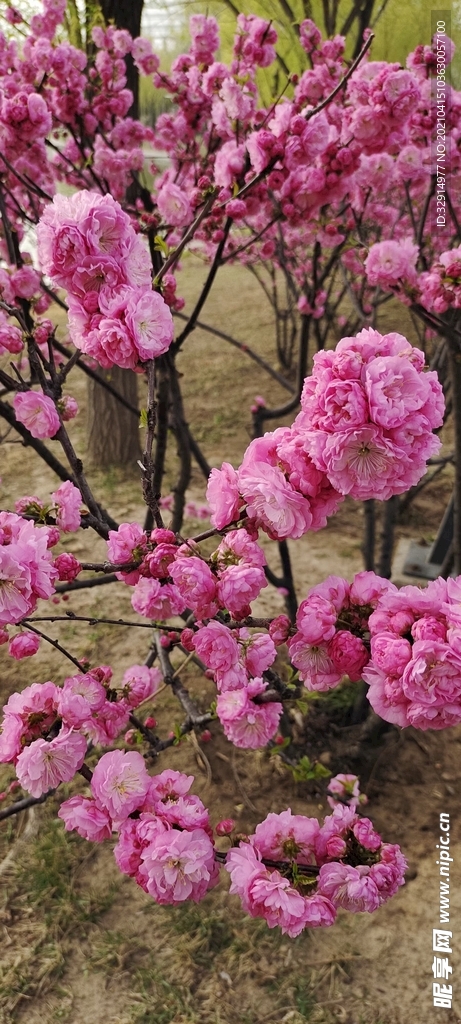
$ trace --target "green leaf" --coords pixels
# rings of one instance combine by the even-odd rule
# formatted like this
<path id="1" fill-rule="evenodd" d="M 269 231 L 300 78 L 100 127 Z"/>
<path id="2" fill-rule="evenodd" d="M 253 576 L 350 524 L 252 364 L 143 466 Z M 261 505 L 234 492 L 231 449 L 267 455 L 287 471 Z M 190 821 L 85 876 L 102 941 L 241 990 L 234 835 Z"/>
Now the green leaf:
<path id="1" fill-rule="evenodd" d="M 157 234 L 154 238 L 154 248 L 158 251 L 162 252 L 162 253 L 166 258 L 169 254 L 170 250 L 169 246 L 163 238 L 163 237 Z"/>
<path id="2" fill-rule="evenodd" d="M 140 410 L 139 427 L 140 429 L 145 428 L 147 428 L 148 423 L 147 410 L 148 409 L 143 408 Z"/>

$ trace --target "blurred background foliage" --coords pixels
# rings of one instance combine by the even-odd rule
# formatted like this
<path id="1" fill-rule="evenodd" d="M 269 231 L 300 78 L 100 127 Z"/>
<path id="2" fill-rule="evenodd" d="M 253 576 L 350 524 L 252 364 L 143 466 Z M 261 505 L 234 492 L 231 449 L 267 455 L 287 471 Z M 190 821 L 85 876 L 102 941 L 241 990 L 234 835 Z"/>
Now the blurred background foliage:
<path id="1" fill-rule="evenodd" d="M 304 18 L 312 18 L 320 28 L 324 36 L 345 35 L 347 39 L 346 55 L 351 58 L 359 52 L 364 28 L 370 26 L 375 34 L 371 59 L 393 61 L 404 65 L 407 54 L 420 43 L 430 44 L 435 18 L 446 18 L 448 32 L 456 43 L 457 52 L 450 70 L 453 86 L 461 88 L 461 0 L 453 0 L 450 8 L 436 9 L 433 0 L 326 0 L 201 0 L 145 0 L 143 14 L 143 33 L 153 39 L 154 47 L 161 57 L 161 66 L 166 71 L 176 56 L 188 48 L 188 20 L 193 13 L 207 13 L 216 17 L 220 26 L 221 48 L 219 59 L 227 61 L 230 57 L 238 12 L 253 13 L 272 21 L 278 33 L 278 63 L 276 67 L 260 70 L 259 81 L 262 103 L 268 105 L 285 86 L 287 73 L 300 73 L 308 67 L 306 55 L 299 44 L 297 27 Z M 141 82 L 140 102 L 143 116 L 151 122 L 166 108 L 164 96 L 154 89 L 149 79 Z"/>

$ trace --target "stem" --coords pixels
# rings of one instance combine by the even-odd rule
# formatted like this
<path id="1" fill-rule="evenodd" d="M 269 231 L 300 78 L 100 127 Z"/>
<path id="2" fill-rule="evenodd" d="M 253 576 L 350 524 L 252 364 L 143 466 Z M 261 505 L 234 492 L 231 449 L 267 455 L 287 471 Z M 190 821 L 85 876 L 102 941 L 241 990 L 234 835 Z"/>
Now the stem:
<path id="1" fill-rule="evenodd" d="M 375 524 L 375 503 L 374 499 L 369 499 L 363 502 L 364 512 L 364 540 L 362 549 L 364 560 L 365 569 L 371 571 L 375 571 L 375 537 L 376 533 Z"/>
<path id="2" fill-rule="evenodd" d="M 155 360 L 149 360 L 147 373 L 148 383 L 147 421 L 146 440 L 142 466 L 143 476 L 142 482 L 144 499 L 151 516 L 157 527 L 163 527 L 163 522 L 153 484 L 154 470 L 154 462 L 152 456 L 152 452 L 157 416 L 157 403 L 155 397 Z"/>
<path id="3" fill-rule="evenodd" d="M 384 509 L 381 534 L 381 547 L 380 556 L 378 564 L 378 575 L 386 579 L 390 579 L 392 572 L 392 558 L 394 542 L 395 527 L 398 515 L 399 507 L 399 495 L 394 495 L 384 503 Z"/>

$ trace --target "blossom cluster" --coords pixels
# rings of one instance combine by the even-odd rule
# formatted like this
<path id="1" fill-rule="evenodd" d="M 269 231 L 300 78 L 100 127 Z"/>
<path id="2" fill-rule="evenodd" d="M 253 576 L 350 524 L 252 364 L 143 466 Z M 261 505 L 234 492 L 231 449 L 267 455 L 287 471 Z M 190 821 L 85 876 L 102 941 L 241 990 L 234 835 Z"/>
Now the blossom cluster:
<path id="1" fill-rule="evenodd" d="M 48 527 L 35 525 L 33 521 L 28 521 L 16 514 L 3 511 L 0 514 L 0 626 L 17 623 L 35 609 L 38 598 L 47 599 L 54 593 L 54 584 L 58 575 L 48 546 L 53 533 Z"/>
<path id="2" fill-rule="evenodd" d="M 369 685 L 368 698 L 375 711 L 384 719 L 402 727 L 411 725 L 419 729 L 441 729 L 461 723 L 461 577 L 445 580 L 438 578 L 422 590 L 414 586 L 405 586 L 399 590 L 392 584 L 381 596 L 369 620 L 371 640 L 371 659 L 362 676 Z"/>
<path id="3" fill-rule="evenodd" d="M 121 688 L 117 690 L 111 685 L 112 671 L 109 666 L 103 666 L 66 678 L 61 688 L 52 682 L 35 683 L 12 695 L 5 706 L 0 742 L 0 762 L 14 764 L 22 788 L 35 797 L 39 797 L 63 781 L 70 781 L 81 767 L 86 754 L 88 742 L 105 745 L 111 743 L 127 725 L 131 711 L 153 695 L 159 687 L 162 678 L 159 670 L 135 664 L 125 672 Z"/>
<path id="4" fill-rule="evenodd" d="M 257 827 L 255 833 L 221 857 L 231 877 L 231 893 L 240 895 L 244 908 L 251 916 L 264 918 L 270 927 L 280 926 L 283 932 L 295 938 L 304 928 L 333 925 L 339 907 L 354 912 L 373 912 L 393 895 L 404 882 L 406 863 L 398 846 L 383 843 L 369 819 L 357 816 L 353 799 L 351 807 L 337 804 L 321 826 L 316 819 L 292 814 L 290 808 L 280 814 L 271 813 Z M 150 778 L 140 753 L 116 750 L 101 757 L 91 777 L 91 797 L 76 795 L 62 803 L 59 812 L 67 830 L 75 830 L 86 839 L 100 843 L 115 831 L 119 836 L 113 853 L 119 869 L 133 879 L 160 904 L 177 904 L 189 899 L 199 902 L 218 881 L 218 860 L 207 810 L 200 799 L 189 792 L 194 777 L 168 769 Z M 217 835 L 228 834 L 234 823 L 225 821 L 216 827 Z"/>
<path id="5" fill-rule="evenodd" d="M 398 846 L 383 843 L 369 819 L 357 816 L 353 808 L 337 805 L 321 826 L 316 819 L 292 814 L 290 808 L 280 814 L 271 813 L 256 828 L 254 835 L 229 852 L 226 859 L 226 867 L 231 877 L 230 893 L 240 896 L 244 910 L 252 916 L 265 919 L 269 927 L 281 926 L 282 932 L 296 938 L 306 927 L 323 927 L 333 925 L 339 908 L 355 912 L 372 912 L 394 895 L 403 883 L 406 863 Z"/>
<path id="6" fill-rule="evenodd" d="M 382 595 L 392 588 L 390 582 L 379 577 L 373 571 L 357 573 L 350 586 L 342 577 L 330 576 L 322 583 L 311 588 L 307 596 L 300 604 L 296 618 L 296 631 L 287 644 L 291 660 L 298 670 L 306 688 L 310 690 L 324 691 L 336 686 L 347 675 L 353 683 L 363 677 L 363 670 L 370 658 L 369 647 L 363 639 L 367 636 L 369 617 Z"/>
<path id="7" fill-rule="evenodd" d="M 128 369 L 138 369 L 140 364 L 167 352 L 173 337 L 173 324 L 170 310 L 160 294 L 152 290 L 150 257 L 146 245 L 136 232 L 129 217 L 109 194 L 101 195 L 83 190 L 70 197 L 58 195 L 45 210 L 37 229 L 39 256 L 42 268 L 54 283 L 66 289 L 68 296 L 70 334 L 74 345 L 106 368 L 116 365 Z"/>
<path id="8" fill-rule="evenodd" d="M 425 370 L 423 353 L 410 345 L 403 336 L 394 332 L 384 336 L 369 327 L 353 338 L 342 338 L 335 350 L 319 352 L 314 358 L 312 374 L 305 380 L 301 400 L 301 410 L 291 428 L 281 428 L 251 442 L 237 471 L 228 463 L 211 472 L 206 496 L 212 511 L 211 522 L 219 530 L 239 517 L 243 509 L 256 526 L 261 527 L 273 538 L 298 538 L 309 530 L 322 528 L 345 494 L 361 500 L 373 497 L 384 500 L 407 489 L 418 481 L 425 471 L 427 459 L 439 450 L 440 440 L 431 432 L 442 424 L 444 407 L 443 392 L 435 372 Z"/>

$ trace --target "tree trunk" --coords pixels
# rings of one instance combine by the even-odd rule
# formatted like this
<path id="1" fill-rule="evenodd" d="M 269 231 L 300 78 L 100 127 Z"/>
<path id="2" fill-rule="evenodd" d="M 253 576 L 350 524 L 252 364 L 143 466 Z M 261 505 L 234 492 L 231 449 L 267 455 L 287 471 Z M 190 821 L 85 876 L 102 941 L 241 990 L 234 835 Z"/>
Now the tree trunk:
<path id="1" fill-rule="evenodd" d="M 134 465 L 141 455 L 139 435 L 139 421 L 107 391 L 90 380 L 88 386 L 88 454 L 93 465 L 104 469 L 107 465 L 125 466 L 130 464 Z M 100 0 L 100 6 L 106 23 L 113 22 L 117 28 L 128 30 L 134 38 L 140 35 L 143 0 Z M 137 389 L 137 377 L 134 372 L 115 367 L 109 371 L 100 370 L 100 376 L 110 382 L 116 390 L 136 408 L 138 404 Z M 133 103 L 127 115 L 137 119 L 139 110 L 139 76 L 130 54 L 125 58 L 127 81 L 127 87 L 133 92 Z"/>
<path id="2" fill-rule="evenodd" d="M 104 388 L 97 384 L 92 378 L 88 380 L 88 419 L 87 430 L 88 452 L 91 463 L 103 469 L 110 465 L 126 466 L 130 464 L 134 466 L 141 455 L 139 433 L 139 419 Z M 113 387 L 136 409 L 138 402 L 137 389 L 137 377 L 135 373 L 115 366 L 109 371 L 100 370 L 99 375 L 110 382 Z"/>

